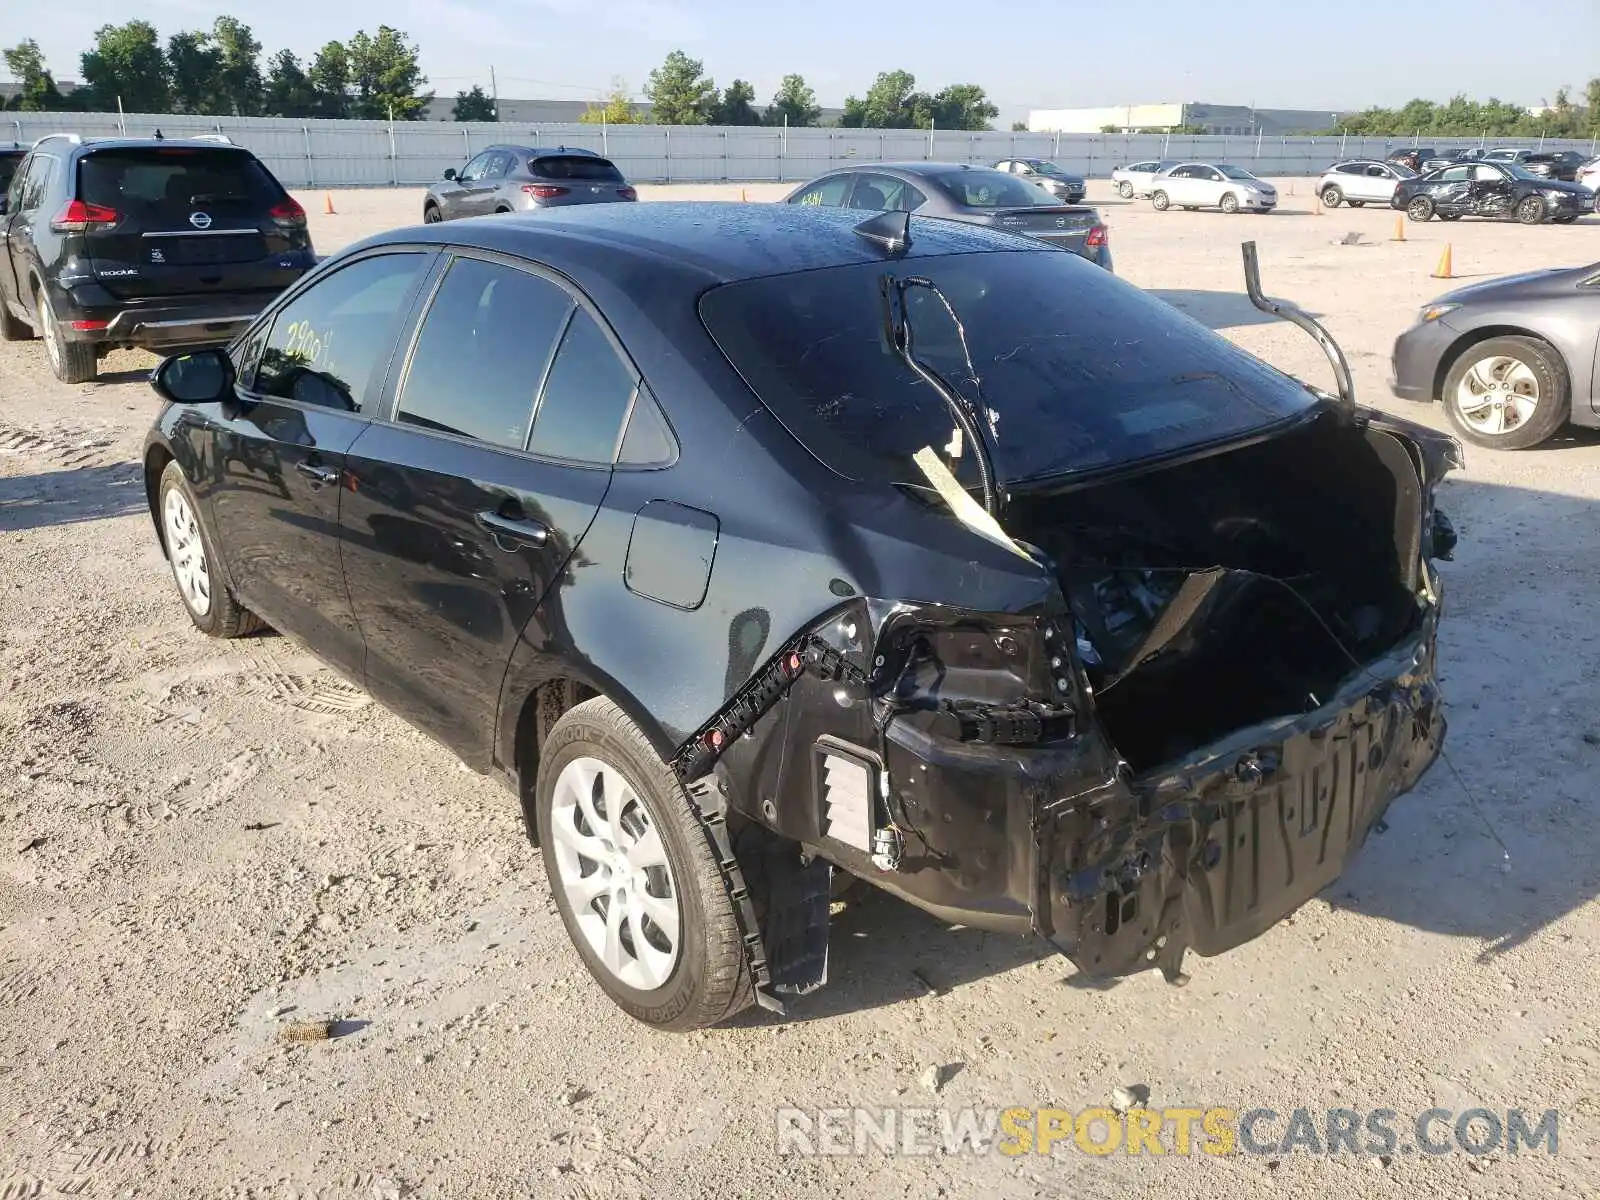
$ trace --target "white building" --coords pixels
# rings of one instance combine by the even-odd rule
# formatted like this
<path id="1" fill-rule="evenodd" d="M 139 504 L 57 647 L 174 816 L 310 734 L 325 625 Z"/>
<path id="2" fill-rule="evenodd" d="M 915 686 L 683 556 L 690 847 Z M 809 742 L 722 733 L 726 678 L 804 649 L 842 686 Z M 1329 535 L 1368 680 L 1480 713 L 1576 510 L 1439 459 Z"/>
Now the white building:
<path id="1" fill-rule="evenodd" d="M 1337 128 L 1345 114 L 1334 110 L 1285 109 L 1235 105 L 1220 105 L 1197 102 L 1175 102 L 1072 109 L 1032 110 L 1028 117 L 1029 132 L 1096 133 L 1111 129 L 1117 132 L 1163 131 L 1181 127 L 1197 128 L 1214 134 L 1282 136 L 1323 132 Z"/>

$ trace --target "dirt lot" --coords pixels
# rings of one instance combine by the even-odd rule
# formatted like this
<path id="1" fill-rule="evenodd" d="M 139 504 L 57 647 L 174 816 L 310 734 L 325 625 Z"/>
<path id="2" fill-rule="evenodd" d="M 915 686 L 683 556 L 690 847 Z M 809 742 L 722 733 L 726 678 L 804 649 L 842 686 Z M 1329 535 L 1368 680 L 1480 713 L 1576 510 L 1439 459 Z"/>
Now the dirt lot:
<path id="1" fill-rule="evenodd" d="M 131 461 L 156 408 L 143 355 L 117 355 L 99 385 L 58 386 L 34 342 L 0 350 L 0 1199 L 53 1195 L 201 1197 L 799 1196 L 1377 1196 L 1600 1195 L 1600 1035 L 1592 954 L 1600 939 L 1600 601 L 1600 437 L 1579 434 L 1522 455 L 1473 451 L 1442 499 L 1462 534 L 1457 563 L 1444 566 L 1448 614 L 1442 648 L 1456 776 L 1442 764 L 1399 804 L 1342 881 L 1279 928 L 1221 960 L 1192 960 L 1185 990 L 1147 974 L 1108 990 L 1074 987 L 1070 969 L 1041 946 L 948 928 L 873 892 L 834 919 L 832 983 L 783 1022 L 752 1013 L 732 1028 L 686 1037 L 649 1034 L 605 1001 L 570 949 L 512 800 L 280 637 L 212 643 L 190 628 L 156 544 Z M 1240 296 L 1239 240 L 1259 239 L 1266 288 L 1321 314 L 1349 353 L 1362 399 L 1417 416 L 1383 387 L 1390 343 L 1422 302 L 1448 286 L 1428 277 L 1449 236 L 1458 274 L 1479 276 L 1600 259 L 1600 219 L 1565 228 L 1432 223 L 1393 243 L 1390 211 L 1314 213 L 1303 180 L 1271 218 L 1153 212 L 1147 203 L 1104 202 L 1119 271 L 1281 366 L 1326 383 L 1328 368 L 1304 334 L 1266 321 Z M 1053 1156 L 780 1158 L 773 1135 L 778 1106 L 1098 1106 L 1120 1085 L 1148 1087 L 1151 1107 L 1397 1110 L 1560 1109 L 1560 1154 L 1338 1156 L 1087 1156 L 1064 1142 Z M 417 217 L 421 194 L 368 192 L 304 195 L 320 250 Z M 285 1045 L 285 1025 L 324 1016 L 339 1021 L 333 1041 Z"/>

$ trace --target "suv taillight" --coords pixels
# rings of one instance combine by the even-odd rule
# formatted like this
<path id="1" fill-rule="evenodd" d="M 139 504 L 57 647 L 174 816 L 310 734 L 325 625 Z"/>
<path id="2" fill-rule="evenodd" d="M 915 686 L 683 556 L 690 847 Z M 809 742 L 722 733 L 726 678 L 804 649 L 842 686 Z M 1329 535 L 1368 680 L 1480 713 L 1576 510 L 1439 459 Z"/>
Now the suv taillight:
<path id="1" fill-rule="evenodd" d="M 112 226 L 120 219 L 117 210 L 75 199 L 69 202 L 50 223 L 50 228 L 56 233 L 77 233 L 94 231 Z"/>
<path id="2" fill-rule="evenodd" d="M 527 194 L 536 198 L 543 199 L 553 198 L 568 194 L 569 189 L 561 186 L 532 184 L 523 186 L 522 190 Z"/>
<path id="3" fill-rule="evenodd" d="M 1089 231 L 1086 237 L 1086 246 L 1097 248 L 1106 245 L 1108 240 L 1106 227 L 1102 225 L 1095 225 Z"/>
<path id="4" fill-rule="evenodd" d="M 624 185 L 618 188 L 618 193 L 624 200 L 637 200 L 637 190 L 631 186 Z"/>
<path id="5" fill-rule="evenodd" d="M 302 206 L 292 198 L 287 198 L 282 202 L 269 209 L 268 215 L 273 220 L 281 225 L 302 226 L 306 224 L 306 214 Z"/>

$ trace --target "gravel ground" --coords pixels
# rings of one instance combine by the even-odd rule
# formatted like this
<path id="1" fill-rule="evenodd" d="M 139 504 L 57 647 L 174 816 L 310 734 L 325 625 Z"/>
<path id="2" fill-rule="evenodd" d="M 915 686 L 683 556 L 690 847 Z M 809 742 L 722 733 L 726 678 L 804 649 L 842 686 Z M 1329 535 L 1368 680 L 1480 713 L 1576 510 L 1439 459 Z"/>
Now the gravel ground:
<path id="1" fill-rule="evenodd" d="M 733 1027 L 690 1036 L 652 1035 L 606 1002 L 571 951 L 512 799 L 281 637 L 213 643 L 190 628 L 157 548 L 132 461 L 156 407 L 143 354 L 117 354 L 94 386 L 55 384 L 38 342 L 0 348 L 0 1200 L 58 1194 L 208 1197 L 1053 1196 L 1596 1195 L 1600 1084 L 1594 970 L 1575 961 L 1600 941 L 1600 675 L 1598 668 L 1600 437 L 1579 433 L 1521 455 L 1473 451 L 1442 497 L 1462 536 L 1457 562 L 1444 566 L 1449 615 L 1442 641 L 1451 758 L 1402 801 L 1341 881 L 1282 925 L 1224 958 L 1191 961 L 1192 984 L 1175 990 L 1150 973 L 1105 990 L 1075 986 L 1069 966 L 1039 945 L 946 927 L 879 893 L 855 896 L 834 921 L 832 982 L 783 1021 L 750 1013 Z M 1450 286 L 1428 277 L 1449 236 L 1458 273 L 1477 277 L 1600 258 L 1594 217 L 1572 227 L 1410 226 L 1399 244 L 1387 209 L 1315 214 L 1305 180 L 1272 218 L 1166 213 L 1097 190 L 1121 272 L 1280 366 L 1325 383 L 1328 368 L 1304 334 L 1260 317 L 1241 296 L 1238 240 L 1258 239 L 1266 289 L 1321 314 L 1348 352 L 1362 399 L 1440 424 L 1441 416 L 1388 399 L 1388 346 L 1423 301 Z M 1138 1084 L 1152 1107 L 1486 1109 L 1560 1109 L 1560 1154 L 1492 1154 L 1087 1156 L 1064 1142 L 1053 1155 L 803 1157 L 777 1154 L 773 1112 L 781 1106 L 1095 1106 Z M 323 251 L 419 214 L 419 192 L 349 192 L 302 195 Z M 294 1022 L 335 1019 L 332 1040 L 287 1043 Z M 673 192 L 738 198 L 739 187 Z"/>

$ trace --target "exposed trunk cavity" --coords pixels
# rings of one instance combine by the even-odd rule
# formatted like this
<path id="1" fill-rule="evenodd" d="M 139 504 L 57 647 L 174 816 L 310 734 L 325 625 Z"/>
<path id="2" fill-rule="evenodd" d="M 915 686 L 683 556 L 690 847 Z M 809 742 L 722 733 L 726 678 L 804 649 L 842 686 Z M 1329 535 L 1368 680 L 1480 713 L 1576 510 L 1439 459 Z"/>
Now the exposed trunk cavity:
<path id="1" fill-rule="evenodd" d="M 1007 511 L 1006 528 L 1050 554 L 1075 617 L 1078 650 L 1094 688 L 1101 721 L 1121 754 L 1138 773 L 1169 763 L 1240 727 L 1315 710 L 1346 679 L 1413 629 L 1419 610 L 1415 595 L 1421 534 L 1422 487 L 1413 460 L 1400 439 L 1377 430 L 1342 424 L 1332 417 L 1264 442 L 1115 482 L 1064 493 L 1018 495 Z"/>

